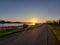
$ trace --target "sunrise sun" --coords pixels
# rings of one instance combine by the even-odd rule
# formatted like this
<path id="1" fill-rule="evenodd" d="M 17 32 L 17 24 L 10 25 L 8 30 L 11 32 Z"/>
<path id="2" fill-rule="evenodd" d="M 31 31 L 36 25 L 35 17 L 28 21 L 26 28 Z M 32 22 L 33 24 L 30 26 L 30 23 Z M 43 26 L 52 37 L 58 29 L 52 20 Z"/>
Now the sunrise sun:
<path id="1" fill-rule="evenodd" d="M 38 20 L 32 19 L 31 23 L 32 21 L 32 25 L 34 25 L 38 22 L 36 21 Z"/>

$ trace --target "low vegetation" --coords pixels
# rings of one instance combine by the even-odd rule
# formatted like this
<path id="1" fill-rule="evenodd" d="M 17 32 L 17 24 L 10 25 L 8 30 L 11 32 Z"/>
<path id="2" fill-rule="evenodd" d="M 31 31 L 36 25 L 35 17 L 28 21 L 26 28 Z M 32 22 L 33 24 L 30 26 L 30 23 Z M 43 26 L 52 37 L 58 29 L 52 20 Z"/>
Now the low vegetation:
<path id="1" fill-rule="evenodd" d="M 60 26 L 54 26 L 50 25 L 50 28 L 51 30 L 54 34 L 59 42 L 60 42 Z"/>
<path id="2" fill-rule="evenodd" d="M 56 21 L 50 21 L 46 24 L 48 24 L 50 29 L 51 29 L 51 32 L 55 35 L 56 39 L 60 42 L 60 20 Z"/>
<path id="3" fill-rule="evenodd" d="M 26 31 L 33 28 L 35 26 L 30 25 L 32 26 L 28 26 L 26 23 L 25 25 L 24 23 L 23 28 L 17 29 L 13 29 L 1 32 L 0 33 L 0 38 L 2 38 L 15 33 L 19 32 Z"/>
<path id="4" fill-rule="evenodd" d="M 24 31 L 24 29 L 17 29 L 8 31 L 2 32 L 0 32 L 0 38 L 2 38 L 8 35 L 19 32 Z"/>

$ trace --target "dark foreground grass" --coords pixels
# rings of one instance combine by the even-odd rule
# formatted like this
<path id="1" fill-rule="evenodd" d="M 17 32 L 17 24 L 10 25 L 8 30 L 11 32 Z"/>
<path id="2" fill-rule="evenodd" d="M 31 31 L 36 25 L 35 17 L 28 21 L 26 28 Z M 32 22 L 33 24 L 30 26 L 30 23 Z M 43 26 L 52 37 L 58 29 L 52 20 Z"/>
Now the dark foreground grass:
<path id="1" fill-rule="evenodd" d="M 54 25 L 49 25 L 49 27 L 54 35 L 55 35 L 58 41 L 60 42 L 60 26 Z"/>
<path id="2" fill-rule="evenodd" d="M 25 28 L 17 29 L 13 29 L 8 31 L 0 32 L 0 39 L 10 35 L 16 33 L 24 31 L 26 31 L 33 28 L 35 26 L 30 26 L 32 27 Z"/>
<path id="3" fill-rule="evenodd" d="M 0 32 L 0 41 L 4 40 L 6 37 L 10 37 L 9 36 L 20 32 L 27 31 L 30 29 L 33 29 L 31 28 L 24 28 L 20 29 L 17 29 L 5 32 Z"/>
<path id="4" fill-rule="evenodd" d="M 26 29 L 17 29 L 8 31 L 2 32 L 0 32 L 0 39 L 12 34 L 19 32 L 21 32 L 25 30 Z"/>

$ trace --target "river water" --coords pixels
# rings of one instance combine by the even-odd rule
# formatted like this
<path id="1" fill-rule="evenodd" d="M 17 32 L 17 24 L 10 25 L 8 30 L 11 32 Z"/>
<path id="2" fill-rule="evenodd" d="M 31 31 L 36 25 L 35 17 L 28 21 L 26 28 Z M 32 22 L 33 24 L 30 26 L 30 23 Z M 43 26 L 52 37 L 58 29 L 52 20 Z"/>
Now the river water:
<path id="1" fill-rule="evenodd" d="M 9 26 L 19 26 L 24 24 L 14 23 L 6 23 L 4 24 L 0 24 L 0 27 Z"/>

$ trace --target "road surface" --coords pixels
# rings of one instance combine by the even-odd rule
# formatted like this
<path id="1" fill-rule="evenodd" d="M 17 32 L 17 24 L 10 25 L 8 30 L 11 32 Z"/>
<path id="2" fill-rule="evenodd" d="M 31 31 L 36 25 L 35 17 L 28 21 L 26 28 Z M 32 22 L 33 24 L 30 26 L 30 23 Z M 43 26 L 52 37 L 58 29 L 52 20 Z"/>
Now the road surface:
<path id="1" fill-rule="evenodd" d="M 0 41 L 0 45 L 57 45 L 57 42 L 55 38 L 51 32 L 47 25 L 43 25 L 40 27 L 35 27 L 35 28 L 30 30 L 17 33 L 9 36 L 4 39 L 5 40 Z"/>

